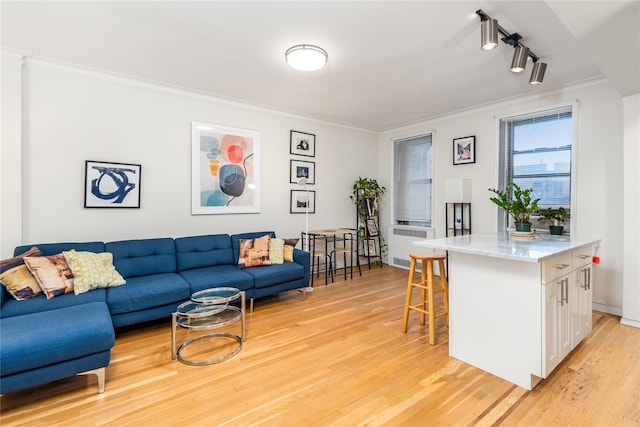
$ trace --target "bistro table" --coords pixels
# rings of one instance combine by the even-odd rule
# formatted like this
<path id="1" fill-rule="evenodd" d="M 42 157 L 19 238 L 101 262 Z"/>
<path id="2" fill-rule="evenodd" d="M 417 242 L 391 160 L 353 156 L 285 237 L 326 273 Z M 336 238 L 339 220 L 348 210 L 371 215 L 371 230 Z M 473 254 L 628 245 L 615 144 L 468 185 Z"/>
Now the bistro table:
<path id="1" fill-rule="evenodd" d="M 313 272 L 316 259 L 325 258 L 325 284 L 328 284 L 328 278 L 329 274 L 333 283 L 334 273 L 336 269 L 337 254 L 342 253 L 344 260 L 344 275 L 346 281 L 347 269 L 347 254 L 349 254 L 349 266 L 351 277 L 353 277 L 353 255 L 355 252 L 357 265 L 361 275 L 360 266 L 357 230 L 349 228 L 338 228 L 332 229 L 312 230 L 308 232 L 310 242 L 308 247 L 312 257 L 311 275 L 313 284 Z M 317 275 L 319 275 L 319 264 L 317 264 Z M 342 246 L 337 245 L 341 242 Z"/>

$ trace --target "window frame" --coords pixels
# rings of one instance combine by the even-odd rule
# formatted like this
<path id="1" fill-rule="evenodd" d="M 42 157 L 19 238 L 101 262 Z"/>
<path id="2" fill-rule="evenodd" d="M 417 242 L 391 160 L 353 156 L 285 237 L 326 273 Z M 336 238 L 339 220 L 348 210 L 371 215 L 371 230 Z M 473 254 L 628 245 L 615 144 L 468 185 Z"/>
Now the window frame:
<path id="1" fill-rule="evenodd" d="M 393 137 L 390 138 L 390 172 L 391 192 L 390 217 L 391 219 L 390 224 L 395 227 L 426 229 L 432 229 L 434 222 L 434 178 L 435 154 L 434 150 L 436 145 L 435 142 L 435 131 L 431 130 L 403 136 Z M 430 143 L 431 177 L 429 185 L 431 186 L 431 194 L 428 206 L 428 212 L 430 216 L 424 225 L 416 224 L 400 224 L 396 214 L 396 205 L 398 196 L 395 189 L 395 147 L 397 142 L 419 139 L 424 137 L 430 137 Z"/>
<path id="2" fill-rule="evenodd" d="M 565 223 L 566 234 L 570 235 L 574 233 L 575 216 L 577 203 L 577 165 L 578 143 L 578 112 L 579 100 L 568 103 L 563 103 L 530 109 L 517 113 L 496 116 L 496 124 L 497 144 L 496 155 L 498 168 L 496 172 L 496 176 L 497 188 L 503 189 L 506 184 L 508 171 L 506 158 L 507 151 L 504 145 L 507 139 L 502 135 L 501 128 L 501 122 L 505 120 L 517 120 L 520 118 L 525 119 L 528 117 L 539 117 L 549 114 L 554 114 L 563 109 L 569 109 L 571 112 L 571 165 L 569 179 L 570 177 L 570 204 L 567 209 L 571 214 L 571 219 Z M 513 228 L 513 222 L 509 215 L 496 207 L 497 230 L 509 230 Z M 548 227 L 538 221 L 538 216 L 532 215 L 531 217 L 532 229 L 542 232 L 548 232 Z M 551 207 L 564 206 L 566 205 L 545 205 L 540 208 Z"/>

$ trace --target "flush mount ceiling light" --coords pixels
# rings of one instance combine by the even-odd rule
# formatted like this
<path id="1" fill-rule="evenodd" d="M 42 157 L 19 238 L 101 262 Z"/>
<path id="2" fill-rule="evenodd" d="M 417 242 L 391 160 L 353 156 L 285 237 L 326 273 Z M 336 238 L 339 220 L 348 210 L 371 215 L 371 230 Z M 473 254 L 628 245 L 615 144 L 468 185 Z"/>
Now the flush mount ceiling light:
<path id="1" fill-rule="evenodd" d="M 517 73 L 524 71 L 529 56 L 533 62 L 533 68 L 529 83 L 533 85 L 537 85 L 542 83 L 546 71 L 547 63 L 538 62 L 540 58 L 535 54 L 526 46 L 520 42 L 522 37 L 517 33 L 511 33 L 507 31 L 498 24 L 497 20 L 493 19 L 482 10 L 477 10 L 476 13 L 481 19 L 481 50 L 490 50 L 497 47 L 498 32 L 503 36 L 501 39 L 504 43 L 514 47 L 514 54 L 511 65 L 511 71 Z"/>
<path id="2" fill-rule="evenodd" d="M 328 56 L 327 52 L 323 49 L 317 46 L 305 44 L 299 44 L 301 45 L 296 45 L 288 49 L 285 53 L 286 62 L 294 69 L 302 71 L 315 71 L 321 69 L 326 65 Z"/>

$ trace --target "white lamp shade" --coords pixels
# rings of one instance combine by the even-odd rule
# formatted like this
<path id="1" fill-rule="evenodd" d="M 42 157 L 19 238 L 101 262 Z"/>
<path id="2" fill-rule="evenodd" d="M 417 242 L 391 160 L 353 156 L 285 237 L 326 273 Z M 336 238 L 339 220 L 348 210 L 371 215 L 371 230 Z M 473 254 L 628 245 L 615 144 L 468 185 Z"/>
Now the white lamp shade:
<path id="1" fill-rule="evenodd" d="M 328 56 L 326 51 L 316 46 L 301 44 L 302 45 L 297 45 L 290 48 L 286 51 L 285 56 L 287 63 L 294 69 L 302 71 L 313 71 L 321 69 L 326 65 Z"/>
<path id="2" fill-rule="evenodd" d="M 472 198 L 471 189 L 471 179 L 465 178 L 452 178 L 446 179 L 445 186 L 445 202 L 450 203 L 470 203 Z"/>

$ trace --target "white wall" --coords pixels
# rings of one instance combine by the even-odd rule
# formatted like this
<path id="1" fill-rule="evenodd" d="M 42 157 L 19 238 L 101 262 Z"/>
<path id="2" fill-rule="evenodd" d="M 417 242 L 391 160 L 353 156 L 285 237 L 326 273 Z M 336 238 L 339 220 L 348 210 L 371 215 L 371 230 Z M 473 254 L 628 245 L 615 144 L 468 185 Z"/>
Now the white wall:
<path id="1" fill-rule="evenodd" d="M 638 223 L 640 216 L 640 174 L 639 170 L 640 160 L 640 94 L 625 97 L 623 101 L 624 117 L 624 219 L 623 225 L 625 230 L 624 237 L 623 314 L 622 323 L 640 328 L 640 227 Z"/>
<path id="2" fill-rule="evenodd" d="M 446 178 L 455 177 L 471 178 L 472 182 L 472 230 L 474 234 L 496 231 L 497 208 L 489 199 L 488 188 L 497 188 L 498 118 L 580 101 L 576 115 L 578 131 L 576 173 L 577 184 L 576 211 L 572 213 L 573 230 L 577 235 L 601 237 L 602 241 L 598 253 L 602 261 L 596 268 L 597 286 L 594 286 L 594 308 L 622 315 L 623 247 L 623 230 L 621 226 L 623 203 L 623 142 L 622 99 L 607 82 L 599 80 L 537 96 L 527 96 L 434 119 L 382 133 L 379 138 L 380 168 L 380 180 L 388 186 L 391 175 L 390 163 L 383 154 L 389 152 L 390 139 L 434 130 L 434 225 L 437 237 L 444 237 L 444 188 Z M 452 165 L 452 139 L 471 135 L 476 135 L 476 164 Z M 389 222 L 389 215 L 385 215 L 385 221 Z"/>
<path id="3" fill-rule="evenodd" d="M 22 153 L 20 144 L 11 143 L 11 141 L 20 141 L 22 137 L 22 92 L 21 88 L 22 56 L 17 53 L 7 53 L 2 55 L 0 63 L 1 82 L 0 91 L 1 96 L 0 109 L 1 124 L 0 129 L 0 192 L 0 242 L 4 247 L 4 242 L 19 242 L 21 237 L 22 223 L 22 190 L 21 185 L 22 167 Z M 11 254 L 2 252 L 3 258 Z"/>
<path id="4" fill-rule="evenodd" d="M 360 176 L 375 176 L 377 172 L 376 134 L 370 132 L 346 127 L 148 83 L 65 66 L 42 60 L 27 59 L 24 81 L 19 81 L 19 60 L 5 60 L 3 51 L 2 134 L 2 230 L 14 230 L 2 236 L 2 257 L 11 256 L 15 245 L 46 242 L 124 239 L 271 230 L 283 237 L 298 237 L 305 226 L 304 214 L 289 214 L 289 191 L 301 188 L 289 183 L 289 139 L 290 129 L 316 134 L 316 157 L 294 157 L 316 163 L 316 184 L 308 187 L 316 192 L 316 213 L 309 216 L 309 229 L 355 225 L 355 209 L 349 198 L 353 182 Z M 197 121 L 255 130 L 261 132 L 261 212 L 257 214 L 225 215 L 191 215 L 191 121 Z M 141 209 L 85 209 L 83 197 L 85 160 L 94 160 L 142 164 Z M 14 89 L 25 85 L 25 113 L 21 118 L 15 90 L 5 91 L 5 82 Z M 4 192 L 8 185 L 23 191 Z M 12 197 L 22 197 L 24 203 L 13 203 Z M 23 123 L 25 131 L 21 138 L 18 131 Z M 5 133 L 5 124 L 14 131 Z M 10 203 L 12 215 L 6 215 Z"/>

